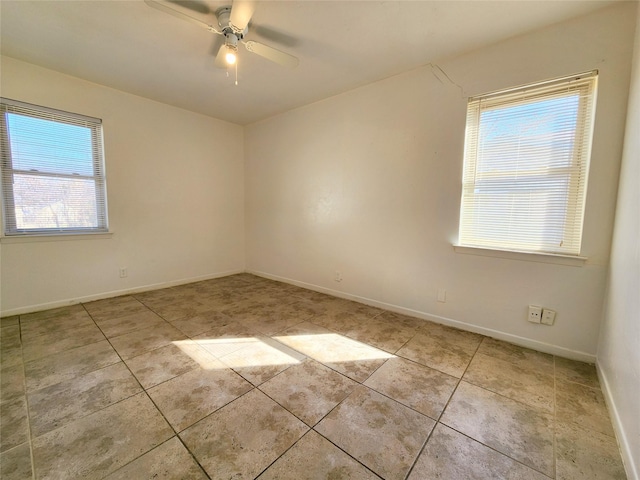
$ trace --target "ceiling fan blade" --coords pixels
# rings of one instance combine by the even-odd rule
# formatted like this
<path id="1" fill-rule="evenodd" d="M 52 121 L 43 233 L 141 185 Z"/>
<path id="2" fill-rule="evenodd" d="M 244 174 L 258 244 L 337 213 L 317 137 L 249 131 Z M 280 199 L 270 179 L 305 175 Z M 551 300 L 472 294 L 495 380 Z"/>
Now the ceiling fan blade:
<path id="1" fill-rule="evenodd" d="M 226 44 L 222 44 L 218 51 L 214 64 L 217 68 L 223 68 L 227 69 L 228 65 L 225 58 L 227 50 Z"/>
<path id="2" fill-rule="evenodd" d="M 164 3 L 156 0 L 144 0 L 147 5 L 151 7 L 173 16 L 189 22 L 207 30 L 213 33 L 223 34 L 220 32 L 212 26 L 202 21 L 183 13 L 170 7 Z"/>
<path id="3" fill-rule="evenodd" d="M 204 14 L 208 14 L 212 13 L 208 5 L 201 1 L 193 0 L 166 0 L 179 5 L 189 9 L 196 12 Z"/>
<path id="4" fill-rule="evenodd" d="M 269 60 L 289 68 L 295 68 L 299 63 L 299 59 L 296 57 L 255 41 L 244 42 L 246 49 L 251 52 L 261 56 Z"/>
<path id="5" fill-rule="evenodd" d="M 216 56 L 219 52 L 220 47 L 224 45 L 225 43 L 225 38 L 222 36 L 215 36 L 209 50 L 209 54 L 213 56 Z"/>
<path id="6" fill-rule="evenodd" d="M 261 37 L 271 42 L 274 42 L 287 47 L 295 47 L 300 43 L 298 39 L 292 36 L 271 27 L 260 25 L 250 25 L 250 29 L 252 32 L 252 34 L 256 34 Z"/>
<path id="7" fill-rule="evenodd" d="M 241 33 L 249 23 L 253 14 L 255 7 L 253 0 L 234 0 L 232 6 L 230 17 L 230 23 Z"/>

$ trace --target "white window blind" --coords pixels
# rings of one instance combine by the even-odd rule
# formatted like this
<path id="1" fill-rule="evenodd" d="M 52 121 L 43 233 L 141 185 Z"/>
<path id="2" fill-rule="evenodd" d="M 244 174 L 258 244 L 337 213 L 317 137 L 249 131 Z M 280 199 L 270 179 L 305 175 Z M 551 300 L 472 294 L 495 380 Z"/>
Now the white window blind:
<path id="1" fill-rule="evenodd" d="M 597 71 L 525 87 L 491 94 L 469 99 L 467 117 L 459 241 L 464 246 L 516 251 L 579 255 L 580 251 L 596 93 Z"/>
<path id="2" fill-rule="evenodd" d="M 61 234 L 106 232 L 108 228 L 101 120 L 2 98 L 0 104 L 1 187 L 2 191 L 4 228 L 5 235 Z"/>

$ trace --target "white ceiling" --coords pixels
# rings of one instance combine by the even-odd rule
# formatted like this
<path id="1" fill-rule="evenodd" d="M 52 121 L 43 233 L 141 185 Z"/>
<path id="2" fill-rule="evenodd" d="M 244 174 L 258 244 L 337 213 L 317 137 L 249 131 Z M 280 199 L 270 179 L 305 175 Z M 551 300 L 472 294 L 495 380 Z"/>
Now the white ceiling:
<path id="1" fill-rule="evenodd" d="M 141 96 L 243 125 L 451 56 L 602 8 L 612 2 L 575 0 L 507 1 L 404 1 L 258 1 L 247 39 L 256 40 L 300 57 L 300 65 L 294 70 L 281 67 L 241 48 L 238 64 L 239 86 L 234 86 L 234 74 L 214 67 L 214 42 L 220 37 L 148 6 L 142 1 L 56 1 L 0 0 L 0 26 L 2 54 Z M 217 24 L 213 11 L 231 1 L 192 0 L 187 6 L 174 2 L 173 7 L 211 24 Z"/>

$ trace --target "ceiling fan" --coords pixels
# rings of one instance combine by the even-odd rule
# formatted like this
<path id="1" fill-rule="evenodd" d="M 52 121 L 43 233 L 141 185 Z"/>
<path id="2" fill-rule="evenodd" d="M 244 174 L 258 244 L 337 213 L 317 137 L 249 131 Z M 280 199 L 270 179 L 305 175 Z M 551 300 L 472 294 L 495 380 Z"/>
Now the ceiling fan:
<path id="1" fill-rule="evenodd" d="M 236 64 L 239 43 L 243 44 L 247 50 L 273 62 L 289 68 L 295 68 L 299 63 L 298 58 L 269 46 L 252 40 L 244 41 L 249 29 L 249 25 L 254 9 L 254 2 L 247 0 L 234 0 L 232 5 L 219 8 L 215 11 L 218 27 L 213 26 L 173 8 L 163 1 L 159 0 L 145 0 L 146 5 L 201 27 L 213 33 L 224 37 L 224 42 L 219 49 L 215 61 L 215 65 L 220 68 L 226 68 Z"/>

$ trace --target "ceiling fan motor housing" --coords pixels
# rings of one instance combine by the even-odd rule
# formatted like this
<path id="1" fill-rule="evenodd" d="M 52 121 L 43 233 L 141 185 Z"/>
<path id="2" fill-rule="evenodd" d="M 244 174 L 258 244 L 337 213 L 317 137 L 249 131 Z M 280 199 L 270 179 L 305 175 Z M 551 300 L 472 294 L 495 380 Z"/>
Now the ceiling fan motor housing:
<path id="1" fill-rule="evenodd" d="M 242 30 L 237 27 L 231 23 L 230 19 L 231 15 L 232 6 L 225 6 L 219 8 L 215 13 L 219 25 L 224 35 L 233 34 L 240 40 L 245 36 L 248 30 L 248 25 Z"/>
<path id="2" fill-rule="evenodd" d="M 230 26 L 230 22 L 231 6 L 225 6 L 221 7 L 214 12 L 217 18 L 219 26 L 223 29 Z"/>

